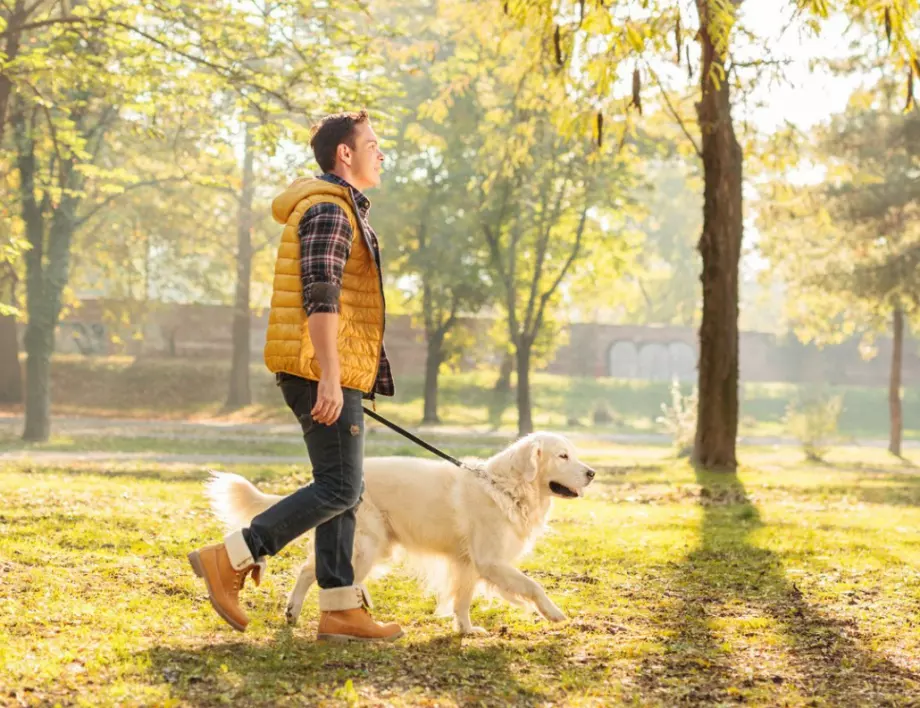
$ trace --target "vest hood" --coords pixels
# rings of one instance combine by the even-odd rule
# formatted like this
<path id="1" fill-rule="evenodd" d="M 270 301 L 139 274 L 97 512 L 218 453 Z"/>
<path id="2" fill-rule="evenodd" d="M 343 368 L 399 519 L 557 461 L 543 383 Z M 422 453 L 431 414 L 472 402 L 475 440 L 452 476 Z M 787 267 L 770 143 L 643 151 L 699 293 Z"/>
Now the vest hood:
<path id="1" fill-rule="evenodd" d="M 272 214 L 275 221 L 281 224 L 285 224 L 299 202 L 306 198 L 316 195 L 325 195 L 337 197 L 350 202 L 349 190 L 345 187 L 330 183 L 325 180 L 311 177 L 312 178 L 298 178 L 272 201 Z"/>

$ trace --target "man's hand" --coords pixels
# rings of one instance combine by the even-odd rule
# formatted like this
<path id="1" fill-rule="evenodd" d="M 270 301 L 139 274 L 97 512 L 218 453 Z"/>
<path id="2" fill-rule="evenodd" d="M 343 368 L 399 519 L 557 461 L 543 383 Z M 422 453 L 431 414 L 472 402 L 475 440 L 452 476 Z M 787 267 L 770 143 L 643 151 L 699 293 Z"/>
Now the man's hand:
<path id="1" fill-rule="evenodd" d="M 327 373 L 323 371 L 319 381 L 317 399 L 310 414 L 316 422 L 326 425 L 333 425 L 339 419 L 343 406 L 343 395 L 339 373 Z"/>

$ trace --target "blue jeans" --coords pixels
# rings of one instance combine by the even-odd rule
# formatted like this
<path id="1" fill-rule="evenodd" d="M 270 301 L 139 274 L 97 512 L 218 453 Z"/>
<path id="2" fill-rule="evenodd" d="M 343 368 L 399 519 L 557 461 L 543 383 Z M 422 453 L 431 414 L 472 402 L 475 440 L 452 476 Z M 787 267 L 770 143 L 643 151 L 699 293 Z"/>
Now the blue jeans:
<path id="1" fill-rule="evenodd" d="M 315 554 L 317 583 L 322 588 L 346 587 L 354 583 L 352 560 L 357 510 L 363 491 L 364 421 L 361 391 L 343 388 L 344 405 L 336 424 L 329 426 L 315 422 L 310 413 L 317 396 L 317 382 L 282 373 L 276 376 L 285 401 L 300 422 L 313 470 L 313 482 L 284 498 L 254 518 L 243 534 L 254 558 L 278 553 L 282 548 L 307 531 L 315 528 Z"/>

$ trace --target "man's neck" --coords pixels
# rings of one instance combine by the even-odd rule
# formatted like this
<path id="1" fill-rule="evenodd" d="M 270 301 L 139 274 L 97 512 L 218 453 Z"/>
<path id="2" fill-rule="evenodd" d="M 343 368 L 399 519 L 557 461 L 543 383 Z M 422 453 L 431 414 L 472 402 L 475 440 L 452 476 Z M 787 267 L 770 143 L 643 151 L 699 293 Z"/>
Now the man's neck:
<path id="1" fill-rule="evenodd" d="M 335 175 L 346 182 L 350 185 L 355 189 L 363 192 L 363 188 L 356 184 L 350 172 L 338 168 L 331 171 L 331 174 Z"/>

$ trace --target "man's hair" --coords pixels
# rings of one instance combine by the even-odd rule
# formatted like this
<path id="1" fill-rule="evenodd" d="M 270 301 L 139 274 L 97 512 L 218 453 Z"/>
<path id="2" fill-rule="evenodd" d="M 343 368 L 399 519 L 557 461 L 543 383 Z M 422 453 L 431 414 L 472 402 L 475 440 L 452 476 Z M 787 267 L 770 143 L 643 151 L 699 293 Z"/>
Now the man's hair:
<path id="1" fill-rule="evenodd" d="M 311 146 L 317 162 L 324 173 L 330 172 L 335 168 L 337 149 L 338 145 L 343 143 L 352 149 L 356 149 L 354 132 L 357 125 L 367 122 L 370 117 L 365 109 L 358 112 L 348 112 L 330 115 L 325 117 L 312 128 Z"/>

